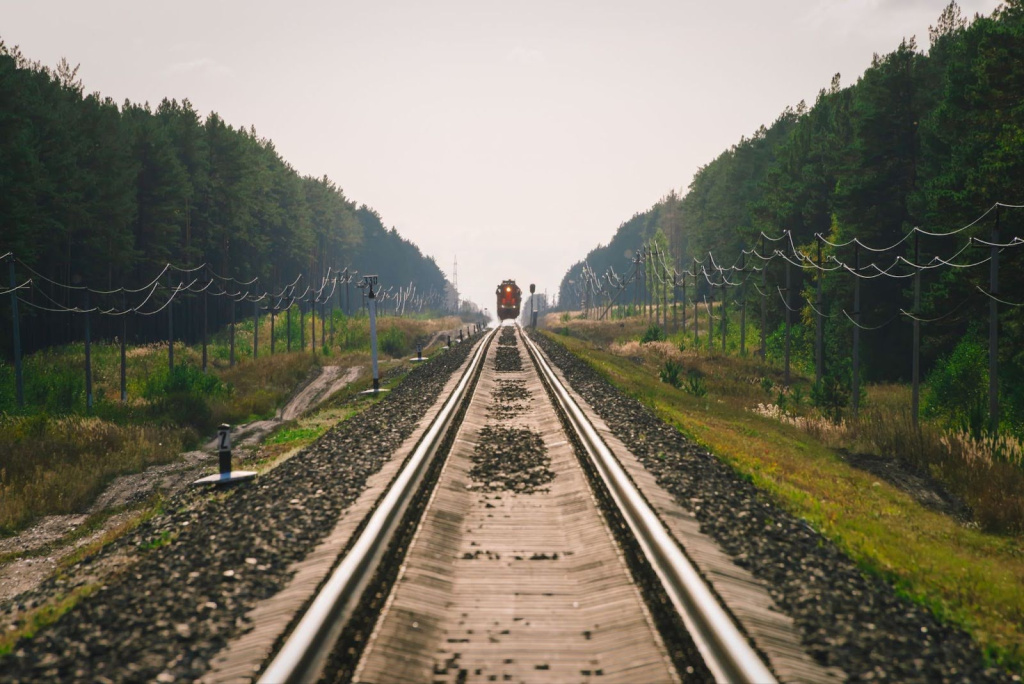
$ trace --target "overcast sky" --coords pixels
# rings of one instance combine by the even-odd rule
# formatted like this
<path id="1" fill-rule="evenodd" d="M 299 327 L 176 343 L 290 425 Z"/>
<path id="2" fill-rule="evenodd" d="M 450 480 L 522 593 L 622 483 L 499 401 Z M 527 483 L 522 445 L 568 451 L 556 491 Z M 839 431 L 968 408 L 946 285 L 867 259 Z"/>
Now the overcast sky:
<path id="1" fill-rule="evenodd" d="M 0 0 L 0 38 L 50 67 L 63 57 L 78 65 L 86 91 L 155 105 L 164 97 L 190 100 L 200 113 L 217 112 L 233 126 L 255 126 L 302 175 L 329 175 L 352 200 L 375 207 L 384 220 L 435 258 L 449 276 L 456 256 L 461 293 L 492 310 L 495 284 L 508 277 L 553 293 L 569 265 L 612 236 L 620 223 L 674 189 L 684 191 L 698 167 L 804 98 L 809 104 L 837 71 L 844 86 L 856 81 L 874 54 L 893 51 L 903 37 L 916 36 L 921 47 L 947 0 L 681 0 L 368 2 L 211 0 L 173 2 Z M 965 15 L 990 14 L 998 0 L 961 0 Z"/>

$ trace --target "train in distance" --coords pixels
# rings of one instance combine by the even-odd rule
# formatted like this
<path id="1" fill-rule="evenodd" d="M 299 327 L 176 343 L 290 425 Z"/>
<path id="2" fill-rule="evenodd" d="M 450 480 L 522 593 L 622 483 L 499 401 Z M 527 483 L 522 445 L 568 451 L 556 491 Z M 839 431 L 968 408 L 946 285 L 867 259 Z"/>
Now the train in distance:
<path id="1" fill-rule="evenodd" d="M 497 312 L 499 320 L 513 319 L 517 318 L 520 314 L 522 291 L 516 284 L 514 280 L 509 279 L 503 281 L 498 287 L 496 291 L 497 299 Z"/>

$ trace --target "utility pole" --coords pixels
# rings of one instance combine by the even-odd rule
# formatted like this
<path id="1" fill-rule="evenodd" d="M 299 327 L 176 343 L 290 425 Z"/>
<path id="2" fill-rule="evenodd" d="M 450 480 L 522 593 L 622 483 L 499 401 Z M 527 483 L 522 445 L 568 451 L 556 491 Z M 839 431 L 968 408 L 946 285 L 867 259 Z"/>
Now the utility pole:
<path id="1" fill-rule="evenodd" d="M 921 272 L 920 268 L 916 268 L 914 277 L 913 328 L 912 388 L 912 420 L 914 427 L 918 426 L 919 414 L 920 353 L 920 316 Z M 914 240 L 914 261 L 915 267 L 920 263 L 919 256 L 919 233 L 915 231 Z"/>
<path id="2" fill-rule="evenodd" d="M 791 266 L 790 261 L 786 258 L 785 273 L 786 284 L 785 307 L 785 322 L 786 326 L 785 341 L 784 384 L 788 387 L 790 383 L 790 362 L 791 340 Z"/>
<path id="3" fill-rule="evenodd" d="M 761 319 L 760 342 L 760 350 L 762 362 L 766 362 L 766 336 L 767 314 L 767 298 L 766 275 L 768 261 L 763 258 L 765 253 L 765 239 L 762 232 L 761 239 L 762 274 L 761 299 Z"/>
<path id="4" fill-rule="evenodd" d="M 817 247 L 817 256 L 818 272 L 816 278 L 816 306 L 817 310 L 816 325 L 816 384 L 820 385 L 822 381 L 824 370 L 823 337 L 823 313 L 822 288 L 824 273 L 822 269 L 822 246 L 820 236 L 818 236 Z"/>
<path id="5" fill-rule="evenodd" d="M 855 243 L 855 263 L 854 302 L 854 316 L 852 374 L 852 409 L 854 417 L 858 416 L 860 385 L 859 371 L 860 359 L 859 351 L 860 329 L 860 280 L 859 271 L 860 267 L 859 254 L 859 243 Z"/>
<path id="6" fill-rule="evenodd" d="M 989 397 L 990 431 L 994 437 L 998 432 L 999 424 L 998 381 L 998 303 L 995 298 L 999 296 L 998 275 L 998 263 L 999 249 L 996 245 L 1000 238 L 1000 208 L 997 204 L 996 211 L 995 223 L 992 233 L 990 253 L 990 293 L 989 304 L 990 314 L 989 337 Z"/>
<path id="7" fill-rule="evenodd" d="M 12 319 L 13 342 L 15 366 L 16 392 L 18 407 L 24 407 L 24 390 L 19 316 L 18 309 L 17 287 L 15 269 L 15 258 L 12 253 L 9 257 L 9 273 Z"/>
<path id="8" fill-rule="evenodd" d="M 745 324 L 746 296 L 745 253 L 741 252 L 740 272 L 744 274 L 744 279 L 741 284 L 740 291 L 741 304 L 740 315 L 740 345 L 741 357 L 745 357 Z"/>

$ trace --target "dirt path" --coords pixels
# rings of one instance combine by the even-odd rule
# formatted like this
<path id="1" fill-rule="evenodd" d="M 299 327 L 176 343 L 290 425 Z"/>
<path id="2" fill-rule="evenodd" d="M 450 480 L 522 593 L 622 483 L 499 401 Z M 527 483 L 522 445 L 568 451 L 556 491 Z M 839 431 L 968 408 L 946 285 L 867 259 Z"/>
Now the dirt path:
<path id="1" fill-rule="evenodd" d="M 284 422 L 297 419 L 307 410 L 320 404 L 333 394 L 358 378 L 362 370 L 360 366 L 344 369 L 338 366 L 323 366 L 318 376 L 299 390 L 278 413 L 274 418 L 236 426 L 232 439 L 233 444 L 237 447 L 250 448 L 257 446 L 268 433 Z M 206 444 L 206 450 L 212 451 L 216 450 L 217 437 Z"/>
<path id="2" fill-rule="evenodd" d="M 127 522 L 135 512 L 129 510 L 111 517 L 98 529 L 70 544 L 61 545 L 60 540 L 84 523 L 90 515 L 117 507 L 128 506 L 144 501 L 155 491 L 160 490 L 169 496 L 190 486 L 215 459 L 216 438 L 201 450 L 183 453 L 177 462 L 150 467 L 145 472 L 120 476 L 109 485 L 85 514 L 47 516 L 37 524 L 16 536 L 0 540 L 0 554 L 35 551 L 53 544 L 55 548 L 48 554 L 16 559 L 0 567 L 0 603 L 36 586 L 52 573 L 61 559 L 78 548 L 97 540 L 109 531 Z M 337 366 L 324 366 L 317 377 L 300 389 L 272 419 L 236 427 L 235 447 L 254 449 L 271 430 L 288 420 L 294 420 L 358 378 L 362 370 L 359 366 L 346 369 Z"/>

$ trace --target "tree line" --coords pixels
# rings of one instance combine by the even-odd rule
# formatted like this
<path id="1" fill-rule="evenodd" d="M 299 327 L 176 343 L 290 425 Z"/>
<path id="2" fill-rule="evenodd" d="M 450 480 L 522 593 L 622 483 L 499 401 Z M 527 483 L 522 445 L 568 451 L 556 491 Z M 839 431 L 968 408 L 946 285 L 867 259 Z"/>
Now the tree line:
<path id="1" fill-rule="evenodd" d="M 940 234 L 968 226 L 962 236 L 991 239 L 996 229 L 1003 242 L 1022 235 L 1023 210 L 988 211 L 997 203 L 1024 205 L 1024 157 L 1019 153 L 1024 127 L 1024 1 L 1010 0 L 986 17 L 965 18 L 952 1 L 929 30 L 929 50 L 921 50 L 913 38 L 905 40 L 890 54 L 878 55 L 856 83 L 843 88 L 838 73 L 810 107 L 801 102 L 700 168 L 684 194 L 673 193 L 621 225 L 609 245 L 598 247 L 569 269 L 561 284 L 559 302 L 572 302 L 585 265 L 600 275 L 610 267 L 621 273 L 629 269 L 632 250 L 651 239 L 665 240 L 674 268 L 683 271 L 712 253 L 719 264 L 732 265 L 744 250 L 763 250 L 760 235 L 790 235 L 800 252 L 816 257 L 820 245 L 824 262 L 833 257 L 869 275 L 874 267 L 887 268 L 898 256 L 922 264 L 937 257 L 957 265 L 983 261 L 990 250 L 965 248 L 964 239 L 921 237 L 904 241 L 915 226 Z M 989 311 L 990 273 L 987 264 L 976 268 L 945 267 L 923 274 L 919 317 L 932 320 L 922 341 L 922 362 L 925 373 L 966 338 L 984 338 Z M 861 280 L 859 319 L 865 327 L 881 327 L 862 336 L 862 376 L 872 380 L 906 380 L 910 374 L 910 355 L 893 352 L 910 347 L 911 326 L 899 322 L 881 325 L 912 305 L 911 282 L 906 278 L 882 277 Z M 1020 345 L 1024 314 L 1024 278 L 1018 249 L 1001 254 L 998 295 L 1012 305 L 999 305 L 1001 388 L 1020 417 L 1024 410 L 1024 346 Z M 825 275 L 822 282 L 826 321 L 826 365 L 831 375 L 851 379 L 849 322 L 843 311 L 851 311 L 855 278 Z M 815 269 L 794 269 L 792 289 L 814 303 Z M 780 297 L 769 297 L 769 334 L 784 324 L 785 306 Z M 801 341 L 813 339 L 814 313 L 803 306 Z M 853 245 L 832 247 L 855 238 L 867 245 L 899 245 L 876 254 Z M 769 282 L 783 282 L 784 260 L 767 265 Z"/>
<path id="2" fill-rule="evenodd" d="M 412 281 L 421 292 L 445 290 L 446 279 L 434 260 L 384 224 L 377 211 L 351 201 L 328 177 L 301 176 L 255 128 L 232 127 L 214 112 L 203 118 L 188 101 L 163 100 L 156 108 L 127 101 L 120 105 L 98 93 L 86 94 L 75 68 L 63 59 L 54 70 L 26 58 L 17 47 L 11 48 L 0 42 L 0 254 L 12 252 L 18 260 L 42 276 L 35 285 L 58 307 L 81 307 L 74 289 L 42 286 L 46 279 L 64 285 L 112 289 L 145 285 L 169 262 L 185 268 L 205 263 L 221 275 L 248 280 L 257 276 L 267 289 L 278 289 L 301 273 L 309 283 L 344 268 L 379 274 L 382 283 L 406 286 Z M 59 317 L 25 306 L 21 313 L 29 345 L 39 347 L 79 338 L 73 316 Z M 6 334 L 0 342 L 5 357 L 10 355 L 11 341 Z M 3 301 L 0 316 L 10 321 L 10 306 Z"/>

